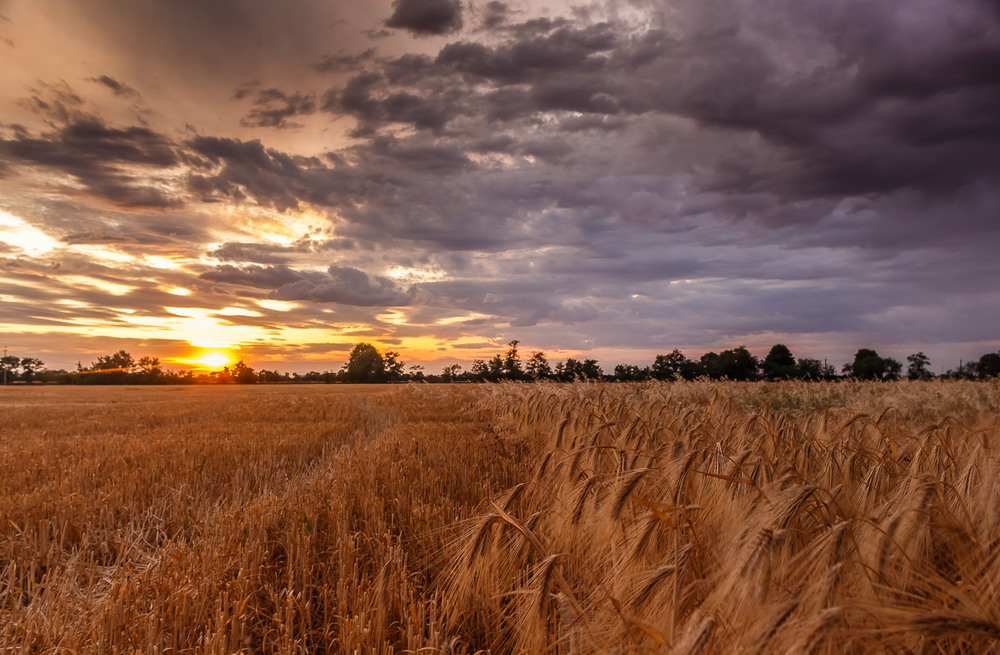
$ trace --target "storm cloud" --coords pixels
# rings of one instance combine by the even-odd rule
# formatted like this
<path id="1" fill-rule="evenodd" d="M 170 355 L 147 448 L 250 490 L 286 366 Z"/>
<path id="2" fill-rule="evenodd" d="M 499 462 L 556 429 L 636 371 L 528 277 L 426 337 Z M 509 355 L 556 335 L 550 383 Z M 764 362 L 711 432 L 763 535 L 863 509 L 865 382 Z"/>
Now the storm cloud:
<path id="1" fill-rule="evenodd" d="M 286 301 L 301 301 L 366 306 L 392 306 L 409 304 L 409 297 L 407 293 L 397 288 L 396 284 L 387 278 L 369 275 L 355 268 L 332 265 L 323 273 L 311 271 L 297 271 L 283 265 L 263 266 L 235 266 L 226 264 L 200 275 L 201 279 L 212 282 L 250 287 L 267 291 L 266 297 Z"/>
<path id="2" fill-rule="evenodd" d="M 384 22 L 387 27 L 407 30 L 415 35 L 441 35 L 459 30 L 462 25 L 462 6 L 460 0 L 392 0 L 393 14 Z"/>

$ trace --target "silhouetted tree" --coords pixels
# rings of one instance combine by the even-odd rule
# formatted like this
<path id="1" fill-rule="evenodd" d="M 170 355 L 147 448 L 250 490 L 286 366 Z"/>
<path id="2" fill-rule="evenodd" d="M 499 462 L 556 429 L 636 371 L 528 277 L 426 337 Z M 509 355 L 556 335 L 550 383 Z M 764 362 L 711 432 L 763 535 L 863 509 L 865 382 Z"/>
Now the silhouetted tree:
<path id="1" fill-rule="evenodd" d="M 37 358 L 31 357 L 25 357 L 20 360 L 20 367 L 22 371 L 22 378 L 26 383 L 30 383 L 34 381 L 36 371 L 44 365 L 43 361 Z"/>
<path id="2" fill-rule="evenodd" d="M 512 340 L 508 345 L 508 349 L 504 355 L 502 366 L 502 374 L 505 379 L 514 380 L 522 379 L 524 375 L 520 358 L 518 352 L 519 340 Z"/>
<path id="3" fill-rule="evenodd" d="M 719 379 L 723 376 L 722 367 L 719 354 L 713 351 L 702 354 L 699 360 L 700 367 L 704 374 L 712 379 Z"/>
<path id="4" fill-rule="evenodd" d="M 853 362 L 849 366 L 850 373 L 856 378 L 864 380 L 880 380 L 886 371 L 886 365 L 884 360 L 874 350 L 862 348 L 857 351 Z M 845 370 L 849 367 L 845 365 Z"/>
<path id="5" fill-rule="evenodd" d="M 963 362 L 961 360 L 957 369 L 951 369 L 946 372 L 944 377 L 951 379 L 973 379 L 979 376 L 978 367 L 978 362 L 973 361 Z"/>
<path id="6" fill-rule="evenodd" d="M 725 378 L 738 381 L 753 380 L 757 378 L 759 361 L 743 346 L 732 349 L 726 350 L 719 354 L 712 352 L 707 353 L 702 356 L 700 361 L 706 375 L 713 379 L 720 379 Z"/>
<path id="7" fill-rule="evenodd" d="M 385 378 L 385 363 L 383 358 L 375 347 L 368 343 L 358 343 L 351 351 L 348 362 L 344 365 L 344 379 L 349 382 L 362 383 L 370 383 L 383 382 Z"/>
<path id="8" fill-rule="evenodd" d="M 618 364 L 614 370 L 614 376 L 618 381 L 627 382 L 642 381 L 649 378 L 649 369 L 634 365 Z"/>
<path id="9" fill-rule="evenodd" d="M 775 344 L 770 350 L 762 363 L 763 376 L 767 379 L 772 380 L 786 380 L 797 376 L 796 362 L 789 348 L 782 344 Z"/>
<path id="10" fill-rule="evenodd" d="M 485 380 L 489 379 L 489 366 L 482 359 L 477 359 L 473 361 L 470 372 L 475 379 L 481 380 Z"/>
<path id="11" fill-rule="evenodd" d="M 885 368 L 882 379 L 887 380 L 897 380 L 901 377 L 902 371 L 902 363 L 895 359 L 886 357 L 888 358 L 883 358 L 883 361 Z"/>
<path id="12" fill-rule="evenodd" d="M 137 374 L 140 382 L 149 383 L 154 383 L 161 382 L 163 377 L 163 372 L 160 366 L 159 358 L 154 357 L 144 356 L 139 358 L 136 364 Z"/>
<path id="13" fill-rule="evenodd" d="M 127 373 L 132 371 L 136 364 L 133 356 L 124 350 L 120 350 L 112 355 L 99 356 L 97 360 L 91 365 L 90 370 L 97 371 L 115 371 Z"/>
<path id="14" fill-rule="evenodd" d="M 545 379 L 552 376 L 552 370 L 546 357 L 544 352 L 539 351 L 532 353 L 526 364 L 526 372 L 529 378 L 536 380 Z"/>
<path id="15" fill-rule="evenodd" d="M 21 365 L 21 359 L 13 355 L 7 355 L 0 358 L 0 383 L 7 384 L 13 382 L 17 379 L 18 370 Z"/>
<path id="16" fill-rule="evenodd" d="M 458 364 L 452 364 L 444 367 L 441 376 L 445 381 L 451 382 L 456 380 L 462 375 L 462 366 Z"/>
<path id="17" fill-rule="evenodd" d="M 816 380 L 823 379 L 823 374 L 822 370 L 823 364 L 818 359 L 806 358 L 802 358 L 797 361 L 795 377 L 807 380 Z M 764 366 L 765 376 L 767 375 L 766 362 Z"/>
<path id="18" fill-rule="evenodd" d="M 389 351 L 383 357 L 384 363 L 385 379 L 391 381 L 396 381 L 404 379 L 405 375 L 404 371 L 405 363 L 399 359 L 399 353 L 394 351 Z"/>
<path id="19" fill-rule="evenodd" d="M 658 380 L 693 380 L 701 374 L 701 368 L 698 363 L 689 359 L 676 348 L 667 355 L 658 354 L 649 370 L 651 378 Z"/>
<path id="20" fill-rule="evenodd" d="M 563 381 L 569 382 L 577 380 L 590 380 L 602 378 L 603 372 L 595 359 L 586 359 L 581 362 L 573 358 L 568 358 L 564 364 L 560 363 L 561 369 L 559 373 L 559 379 Z"/>
<path id="21" fill-rule="evenodd" d="M 232 369 L 224 369 L 231 375 L 232 381 L 238 384 L 255 384 L 257 381 L 257 376 L 253 368 L 249 367 L 242 359 L 233 365 Z"/>
<path id="22" fill-rule="evenodd" d="M 976 369 L 978 376 L 984 378 L 1000 376 L 1000 353 L 989 353 L 983 355 L 979 360 Z"/>
<path id="23" fill-rule="evenodd" d="M 498 381 L 503 377 L 504 369 L 504 362 L 503 358 L 499 353 L 489 360 L 488 365 L 488 370 L 487 379 L 491 381 Z"/>
<path id="24" fill-rule="evenodd" d="M 913 380 L 932 378 L 933 374 L 927 368 L 930 363 L 930 359 L 922 352 L 917 352 L 907 356 L 908 367 L 907 374 L 908 379 Z"/>
<path id="25" fill-rule="evenodd" d="M 276 370 L 269 370 L 263 369 L 258 372 L 258 381 L 265 383 L 276 383 L 288 380 L 287 376 L 283 375 Z"/>

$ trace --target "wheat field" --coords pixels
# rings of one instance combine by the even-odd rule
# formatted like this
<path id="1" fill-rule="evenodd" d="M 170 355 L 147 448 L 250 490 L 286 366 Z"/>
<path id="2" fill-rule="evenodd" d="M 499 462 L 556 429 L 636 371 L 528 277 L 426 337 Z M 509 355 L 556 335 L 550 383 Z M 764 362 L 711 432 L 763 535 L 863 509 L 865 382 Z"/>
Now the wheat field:
<path id="1" fill-rule="evenodd" d="M 697 383 L 87 388 L 20 387 L 0 390 L 0 653 L 984 653 L 1000 651 L 1000 382 L 842 383 Z"/>

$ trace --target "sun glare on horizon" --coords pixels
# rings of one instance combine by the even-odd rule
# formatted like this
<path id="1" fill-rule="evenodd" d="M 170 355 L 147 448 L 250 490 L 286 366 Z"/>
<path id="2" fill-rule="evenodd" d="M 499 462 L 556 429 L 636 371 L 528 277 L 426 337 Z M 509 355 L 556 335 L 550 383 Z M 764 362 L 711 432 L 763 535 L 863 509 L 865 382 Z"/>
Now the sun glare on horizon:
<path id="1" fill-rule="evenodd" d="M 202 365 L 207 368 L 214 370 L 219 370 L 233 363 L 233 358 L 227 354 L 219 352 L 207 353 L 192 360 L 194 362 Z"/>

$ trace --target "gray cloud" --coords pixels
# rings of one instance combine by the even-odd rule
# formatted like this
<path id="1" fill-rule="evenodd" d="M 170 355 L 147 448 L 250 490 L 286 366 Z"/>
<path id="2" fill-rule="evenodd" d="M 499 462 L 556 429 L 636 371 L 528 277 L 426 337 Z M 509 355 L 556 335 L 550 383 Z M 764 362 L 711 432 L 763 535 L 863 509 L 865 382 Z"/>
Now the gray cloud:
<path id="1" fill-rule="evenodd" d="M 394 306 L 410 304 L 409 294 L 400 291 L 392 281 L 384 277 L 370 276 L 360 270 L 348 267 L 330 266 L 325 277 L 309 276 L 276 289 L 271 296 L 276 299 L 288 301 L 302 301 L 345 304 L 363 306 Z"/>
<path id="2" fill-rule="evenodd" d="M 301 125 L 290 120 L 296 116 L 310 115 L 316 111 L 316 104 L 313 95 L 300 93 L 288 94 L 278 89 L 270 88 L 258 91 L 254 102 L 254 106 L 240 122 L 247 127 L 265 127 L 282 128 L 301 127 Z M 241 97 L 246 89 L 237 89 L 236 98 Z"/>
<path id="3" fill-rule="evenodd" d="M 217 267 L 213 270 L 203 273 L 199 277 L 205 281 L 238 285 L 262 289 L 273 289 L 295 282 L 303 278 L 301 274 L 283 265 L 265 266 L 252 265 L 248 266 L 237 266 L 226 264 Z"/>
<path id="4" fill-rule="evenodd" d="M 274 244 L 226 242 L 208 254 L 212 257 L 224 261 L 247 262 L 262 264 L 288 264 L 294 259 L 294 255 L 308 250 L 307 248 L 282 246 Z"/>
<path id="5" fill-rule="evenodd" d="M 178 204 L 178 200 L 169 196 L 159 188 L 148 184 L 148 179 L 133 174 L 128 168 L 139 167 L 154 175 L 163 169 L 178 165 L 180 161 L 170 142 L 155 131 L 141 127 L 111 128 L 97 118 L 88 117 L 65 124 L 53 132 L 39 135 L 32 135 L 23 130 L 16 130 L 10 138 L 0 139 L 0 162 L 13 166 L 33 166 L 62 172 L 73 177 L 86 187 L 89 192 L 125 207 L 167 207 Z"/>
<path id="6" fill-rule="evenodd" d="M 131 98 L 137 98 L 141 96 L 135 89 L 124 83 L 108 75 L 101 75 L 88 80 L 101 85 L 112 91 L 117 96 Z"/>
<path id="7" fill-rule="evenodd" d="M 416 36 L 441 35 L 458 30 L 462 25 L 462 6 L 460 0 L 392 0 L 393 14 L 384 22 L 387 27 L 407 30 Z"/>
<path id="8" fill-rule="evenodd" d="M 209 282 L 243 286 L 266 291 L 266 297 L 286 301 L 301 301 L 362 306 L 393 306 L 410 304 L 410 295 L 397 287 L 395 283 L 387 278 L 369 275 L 355 268 L 331 265 L 325 273 L 310 271 L 298 271 L 283 265 L 261 266 L 257 265 L 235 266 L 226 264 L 201 274 L 200 278 Z"/>

